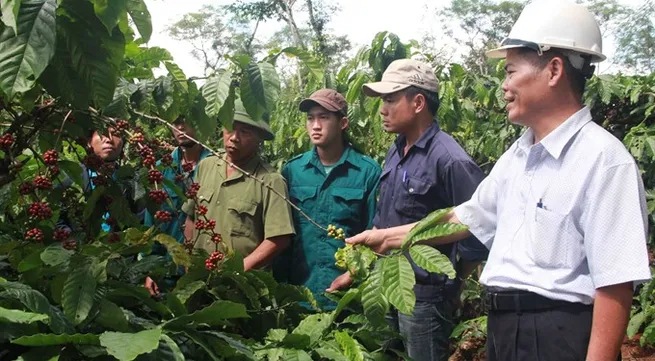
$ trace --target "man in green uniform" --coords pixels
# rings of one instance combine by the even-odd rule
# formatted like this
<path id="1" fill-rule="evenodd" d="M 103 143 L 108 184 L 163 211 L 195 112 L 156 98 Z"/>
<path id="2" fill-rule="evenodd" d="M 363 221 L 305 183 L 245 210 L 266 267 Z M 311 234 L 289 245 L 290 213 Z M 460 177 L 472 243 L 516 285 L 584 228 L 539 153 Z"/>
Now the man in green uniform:
<path id="1" fill-rule="evenodd" d="M 214 231 L 222 236 L 222 240 L 231 249 L 241 254 L 244 258 L 245 271 L 256 268 L 263 268 L 269 265 L 275 256 L 285 249 L 290 243 L 290 238 L 295 234 L 290 207 L 278 193 L 287 197 L 286 181 L 274 168 L 259 158 L 258 149 L 263 140 L 272 140 L 274 135 L 268 125 L 262 120 L 253 120 L 246 112 L 241 103 L 237 100 L 232 131 L 223 129 L 223 138 L 226 152 L 223 157 L 209 156 L 198 164 L 195 181 L 200 187 L 197 193 L 197 203 L 190 199 L 181 209 L 188 215 L 185 224 L 185 237 L 196 241 L 195 247 L 205 249 L 210 253 L 215 250 L 215 245 L 209 232 L 201 232 L 196 226 L 197 213 L 200 207 L 207 218 L 215 221 Z M 247 176 L 237 169 L 230 166 L 230 162 L 263 182 L 263 184 Z"/>
<path id="2" fill-rule="evenodd" d="M 376 192 L 381 171 L 380 166 L 372 159 L 356 151 L 347 141 L 345 133 L 348 124 L 346 99 L 333 89 L 320 89 L 300 103 L 300 111 L 307 113 L 306 127 L 313 145 L 313 149 L 290 160 L 284 167 L 282 173 L 288 183 L 290 197 L 293 202 L 318 223 L 324 225 L 332 224 L 337 228 L 342 228 L 346 235 L 352 235 L 371 228 L 376 206 Z M 289 283 L 304 285 L 313 292 L 319 304 L 326 309 L 333 309 L 336 305 L 324 296 L 324 292 L 345 287 L 351 282 L 348 274 L 338 269 L 335 265 L 334 253 L 345 245 L 343 241 L 329 237 L 327 233 L 311 223 L 298 212 L 294 212 L 294 223 L 298 234 L 293 239 L 289 262 L 276 268 L 287 266 Z"/>

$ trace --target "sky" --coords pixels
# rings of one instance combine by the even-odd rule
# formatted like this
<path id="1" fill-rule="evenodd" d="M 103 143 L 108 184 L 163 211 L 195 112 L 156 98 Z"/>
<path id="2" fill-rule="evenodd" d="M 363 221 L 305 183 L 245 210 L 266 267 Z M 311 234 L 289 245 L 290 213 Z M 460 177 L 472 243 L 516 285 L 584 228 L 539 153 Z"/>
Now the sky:
<path id="1" fill-rule="evenodd" d="M 327 0 L 341 8 L 329 25 L 331 32 L 337 35 L 347 35 L 355 49 L 362 45 L 369 44 L 377 32 L 386 30 L 397 34 L 404 43 L 412 39 L 419 40 L 427 33 L 446 41 L 441 33 L 441 26 L 435 16 L 437 9 L 446 5 L 451 1 L 443 0 Z M 187 13 L 196 11 L 204 5 L 225 5 L 232 1 L 226 0 L 146 0 L 153 21 L 153 35 L 148 45 L 166 48 L 171 52 L 175 61 L 184 71 L 188 77 L 205 75 L 202 63 L 193 58 L 190 45 L 172 39 L 168 36 L 166 28 Z M 604 52 L 609 59 L 599 65 L 600 73 L 611 71 L 612 55 L 614 51 L 612 40 L 604 39 Z M 272 20 L 261 25 L 258 32 L 258 38 L 267 38 L 280 28 L 282 24 Z M 305 25 L 307 20 L 298 3 L 294 8 L 296 12 L 296 21 L 299 26 Z M 630 5 L 640 4 L 644 0 L 620 0 L 619 2 Z"/>

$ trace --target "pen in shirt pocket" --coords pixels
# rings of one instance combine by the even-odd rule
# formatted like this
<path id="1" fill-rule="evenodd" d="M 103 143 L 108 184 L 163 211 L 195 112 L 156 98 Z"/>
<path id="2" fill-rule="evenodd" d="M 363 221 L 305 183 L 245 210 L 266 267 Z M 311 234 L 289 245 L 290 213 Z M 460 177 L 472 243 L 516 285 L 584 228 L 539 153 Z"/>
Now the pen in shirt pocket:
<path id="1" fill-rule="evenodd" d="M 405 184 L 407 179 L 407 172 L 408 171 L 404 170 L 403 177 L 403 184 Z"/>

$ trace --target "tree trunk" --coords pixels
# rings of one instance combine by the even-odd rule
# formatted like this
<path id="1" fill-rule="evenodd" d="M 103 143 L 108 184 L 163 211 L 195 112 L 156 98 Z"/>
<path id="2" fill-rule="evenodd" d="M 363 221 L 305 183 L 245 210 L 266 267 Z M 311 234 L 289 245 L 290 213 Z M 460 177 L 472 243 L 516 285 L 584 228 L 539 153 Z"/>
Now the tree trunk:
<path id="1" fill-rule="evenodd" d="M 309 17 L 309 21 L 317 40 L 318 48 L 316 52 L 320 57 L 325 58 L 327 46 L 326 42 L 326 38 L 323 31 L 324 29 L 324 21 L 316 18 L 314 11 L 313 0 L 306 0 L 306 4 L 308 9 Z"/>

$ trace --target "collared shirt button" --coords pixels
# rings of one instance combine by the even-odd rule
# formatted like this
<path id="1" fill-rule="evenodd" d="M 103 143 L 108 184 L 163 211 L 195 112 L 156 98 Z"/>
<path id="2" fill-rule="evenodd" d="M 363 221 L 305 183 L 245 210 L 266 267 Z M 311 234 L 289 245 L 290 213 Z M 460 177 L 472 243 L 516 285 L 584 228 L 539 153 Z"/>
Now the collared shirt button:
<path id="1" fill-rule="evenodd" d="M 414 191 L 414 189 L 413 188 L 409 188 L 409 193 L 413 193 Z"/>
<path id="2" fill-rule="evenodd" d="M 402 166 L 400 163 L 398 166 L 397 164 L 397 169 L 401 169 L 402 167 Z"/>

